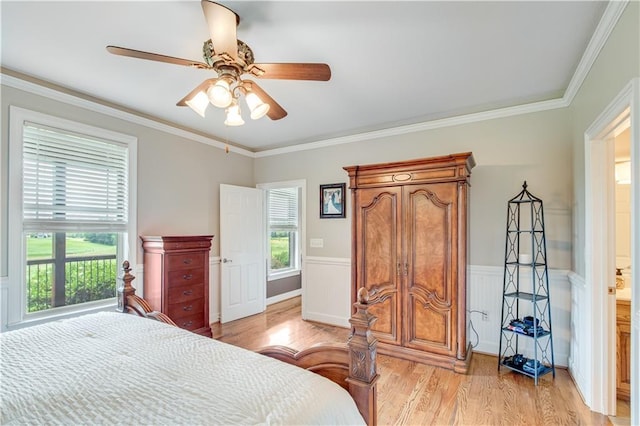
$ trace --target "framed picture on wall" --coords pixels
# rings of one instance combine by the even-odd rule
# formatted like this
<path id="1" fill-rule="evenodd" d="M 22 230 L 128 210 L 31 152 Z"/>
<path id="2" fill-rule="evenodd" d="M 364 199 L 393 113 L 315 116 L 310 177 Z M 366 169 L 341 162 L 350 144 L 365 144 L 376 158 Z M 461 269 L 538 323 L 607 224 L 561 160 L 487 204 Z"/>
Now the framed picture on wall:
<path id="1" fill-rule="evenodd" d="M 337 183 L 335 184 L 320 184 L 320 218 L 346 218 L 346 183 Z"/>

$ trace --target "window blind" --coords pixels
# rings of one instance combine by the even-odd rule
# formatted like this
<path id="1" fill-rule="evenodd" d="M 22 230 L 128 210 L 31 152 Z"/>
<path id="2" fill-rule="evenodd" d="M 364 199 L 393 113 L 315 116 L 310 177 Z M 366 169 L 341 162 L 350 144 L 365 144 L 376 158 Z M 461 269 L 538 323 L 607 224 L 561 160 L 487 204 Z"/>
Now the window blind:
<path id="1" fill-rule="evenodd" d="M 268 190 L 268 208 L 269 228 L 272 230 L 287 231 L 296 231 L 298 228 L 298 188 L 295 187 L 291 188 L 281 188 Z"/>
<path id="2" fill-rule="evenodd" d="M 25 122 L 23 126 L 23 225 L 25 231 L 62 231 L 85 230 L 126 232 L 128 217 L 128 147 L 120 143 L 92 137 L 33 123 Z"/>

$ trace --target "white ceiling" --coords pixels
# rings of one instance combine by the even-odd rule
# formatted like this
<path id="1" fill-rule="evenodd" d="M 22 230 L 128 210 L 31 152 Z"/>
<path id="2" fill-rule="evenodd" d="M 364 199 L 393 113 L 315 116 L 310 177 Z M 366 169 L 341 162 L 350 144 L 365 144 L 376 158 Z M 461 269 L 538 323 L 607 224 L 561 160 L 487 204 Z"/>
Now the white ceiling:
<path id="1" fill-rule="evenodd" d="M 253 49 L 257 62 L 323 62 L 330 65 L 333 77 L 327 82 L 272 80 L 257 81 L 290 114 L 279 122 L 265 118 L 253 122 L 244 111 L 246 125 L 239 127 L 225 127 L 223 110 L 210 107 L 205 118 L 174 104 L 212 74 L 208 71 L 112 55 L 104 49 L 108 44 L 200 61 L 202 44 L 210 36 L 199 1 L 92 1 L 0 1 L 2 26 L 1 67 L 50 82 L 139 112 L 230 144 L 256 151 L 328 139 L 470 113 L 562 97 L 606 7 L 606 2 L 586 1 L 527 1 L 473 2 L 399 1 L 313 2 L 221 1 L 241 17 L 237 36 Z"/>

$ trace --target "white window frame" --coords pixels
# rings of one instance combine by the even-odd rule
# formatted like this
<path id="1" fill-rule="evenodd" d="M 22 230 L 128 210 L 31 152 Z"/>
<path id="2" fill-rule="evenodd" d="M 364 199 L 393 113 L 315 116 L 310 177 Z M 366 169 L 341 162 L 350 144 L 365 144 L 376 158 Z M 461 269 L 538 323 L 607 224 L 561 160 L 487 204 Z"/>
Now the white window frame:
<path id="1" fill-rule="evenodd" d="M 128 221 L 126 239 L 118 249 L 124 259 L 129 259 L 135 266 L 137 225 L 137 137 L 132 136 L 17 107 L 12 105 L 9 111 L 9 172 L 8 209 L 8 265 L 7 312 L 5 330 L 76 315 L 103 310 L 115 309 L 116 298 L 61 307 L 55 309 L 27 314 L 26 309 L 25 273 L 26 249 L 23 237 L 22 168 L 23 163 L 22 152 L 24 122 L 31 122 L 111 141 L 122 143 L 128 145 L 128 157 L 129 167 L 128 174 L 129 190 Z"/>
<path id="2" fill-rule="evenodd" d="M 306 180 L 295 180 L 258 184 L 256 187 L 265 191 L 270 189 L 289 188 L 296 187 L 300 189 L 299 209 L 298 242 L 298 256 L 296 268 L 280 272 L 270 273 L 270 244 L 268 220 L 268 198 L 265 192 L 264 201 L 264 209 L 265 215 L 264 219 L 265 227 L 265 231 L 264 235 L 265 241 L 265 257 L 267 276 L 267 281 L 273 281 L 279 279 L 300 275 L 303 268 L 302 261 L 304 258 L 306 236 L 305 235 L 306 213 Z"/>

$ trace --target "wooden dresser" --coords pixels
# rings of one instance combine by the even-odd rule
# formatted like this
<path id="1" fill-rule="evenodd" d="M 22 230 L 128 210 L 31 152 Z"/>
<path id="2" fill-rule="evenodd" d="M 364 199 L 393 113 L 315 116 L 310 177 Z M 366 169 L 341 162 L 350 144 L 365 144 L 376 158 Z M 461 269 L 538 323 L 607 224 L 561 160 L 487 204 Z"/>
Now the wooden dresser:
<path id="1" fill-rule="evenodd" d="M 370 293 L 370 312 L 378 318 L 372 328 L 377 339 L 379 353 L 451 369 L 457 372 L 467 373 L 471 351 L 466 338 L 466 291 L 468 200 L 469 175 L 476 162 L 470 152 L 438 157 L 391 163 L 344 167 L 349 175 L 352 200 L 352 302 L 361 286 Z"/>
<path id="2" fill-rule="evenodd" d="M 165 313 L 180 327 L 211 338 L 211 330 L 209 320 L 209 253 L 211 245 L 212 235 L 203 236 L 141 236 L 142 244 L 144 251 L 144 297 L 151 305 L 152 309 Z"/>

